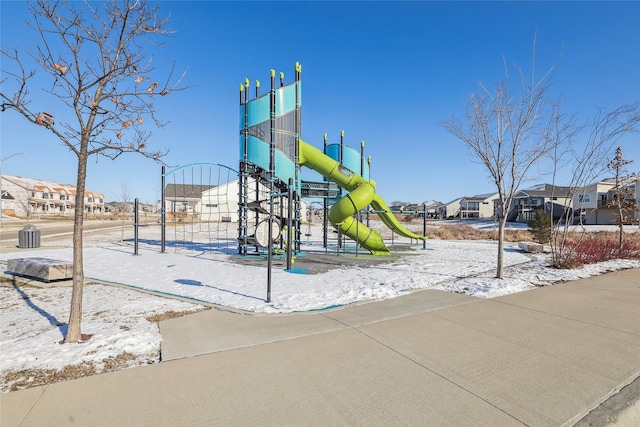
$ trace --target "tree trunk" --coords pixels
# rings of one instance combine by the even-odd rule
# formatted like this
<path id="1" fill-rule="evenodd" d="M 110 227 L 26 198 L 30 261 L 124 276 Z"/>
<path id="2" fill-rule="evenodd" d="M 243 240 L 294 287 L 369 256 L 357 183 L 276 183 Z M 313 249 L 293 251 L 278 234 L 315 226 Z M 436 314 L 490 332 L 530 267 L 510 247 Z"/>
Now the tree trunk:
<path id="1" fill-rule="evenodd" d="M 504 260 L 503 262 L 504 254 L 504 235 L 506 223 L 506 215 L 502 215 L 504 216 L 499 220 L 498 241 L 498 250 L 497 263 L 496 278 L 503 279 L 503 274 Z"/>
<path id="2" fill-rule="evenodd" d="M 618 195 L 618 205 L 619 227 L 619 241 L 618 243 L 619 249 L 622 249 L 624 237 L 624 210 L 622 204 L 622 195 Z"/>
<path id="3" fill-rule="evenodd" d="M 78 158 L 78 165 L 74 219 L 73 236 L 73 284 L 69 318 L 67 332 L 63 343 L 73 343 L 83 341 L 81 330 L 83 290 L 84 282 L 83 257 L 83 231 L 84 209 L 84 198 L 86 183 L 87 156 L 85 152 L 81 152 Z"/>

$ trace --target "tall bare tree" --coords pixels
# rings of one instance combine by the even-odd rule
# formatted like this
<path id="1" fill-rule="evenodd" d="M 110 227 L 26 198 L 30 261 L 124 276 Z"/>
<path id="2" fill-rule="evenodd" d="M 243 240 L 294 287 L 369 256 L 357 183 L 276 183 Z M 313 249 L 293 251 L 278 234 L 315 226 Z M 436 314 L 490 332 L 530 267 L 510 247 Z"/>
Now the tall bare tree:
<path id="1" fill-rule="evenodd" d="M 504 232 L 511 204 L 521 185 L 532 178 L 531 173 L 534 167 L 557 147 L 564 143 L 572 131 L 572 122 L 564 117 L 561 112 L 559 103 L 553 99 L 550 89 L 554 68 L 550 69 L 539 78 L 535 72 L 535 61 L 532 61 L 530 76 L 526 76 L 522 69 L 515 65 L 518 77 L 515 86 L 511 84 L 509 68 L 505 59 L 504 64 L 505 78 L 492 90 L 482 84 L 480 92 L 470 96 L 465 108 L 465 117 L 461 119 L 452 118 L 442 123 L 444 128 L 467 145 L 473 155 L 487 170 L 498 194 L 498 199 L 495 208 L 495 216 L 498 223 L 498 248 L 496 277 L 503 278 Z"/>
<path id="2" fill-rule="evenodd" d="M 559 165 L 563 165 L 570 170 L 570 178 L 568 198 L 573 201 L 572 205 L 565 208 L 561 220 L 561 225 L 553 229 L 553 235 L 551 241 L 552 264 L 558 267 L 566 266 L 574 251 L 584 236 L 584 232 L 577 233 L 578 239 L 570 236 L 570 226 L 577 221 L 579 226 L 582 225 L 582 205 L 579 200 L 584 198 L 586 186 L 602 176 L 607 171 L 607 159 L 616 143 L 624 136 L 635 131 L 640 123 L 640 114 L 637 103 L 618 107 L 607 112 L 601 110 L 580 129 L 588 132 L 585 138 L 577 138 L 571 140 L 567 149 L 562 151 L 556 150 L 553 155 L 554 164 L 553 183 L 555 183 Z"/>
<path id="3" fill-rule="evenodd" d="M 614 158 L 608 162 L 607 167 L 610 171 L 614 171 L 614 176 L 615 184 L 612 190 L 614 196 L 613 200 L 609 201 L 608 206 L 616 209 L 616 217 L 615 221 L 619 228 L 619 247 L 622 248 L 624 237 L 624 225 L 629 224 L 633 222 L 633 214 L 638 208 L 633 192 L 630 187 L 631 181 L 638 177 L 634 174 L 630 174 L 627 169 L 626 166 L 634 162 L 631 160 L 625 159 L 622 151 L 622 147 L 617 147 Z"/>
<path id="4" fill-rule="evenodd" d="M 62 142 L 77 158 L 77 176 L 73 239 L 73 286 L 68 326 L 64 342 L 78 342 L 87 339 L 81 332 L 82 302 L 84 276 L 82 235 L 87 162 L 90 156 L 99 155 L 114 159 L 124 153 L 137 153 L 155 160 L 160 159 L 167 151 L 149 149 L 150 125 L 160 126 L 164 124 L 157 119 L 152 99 L 178 90 L 182 77 L 174 77 L 173 66 L 164 73 L 163 81 L 157 78 L 148 52 L 162 44 L 153 44 L 157 37 L 169 35 L 168 18 L 159 17 L 158 6 L 152 7 L 144 0 L 111 0 L 104 2 L 78 2 L 38 0 L 28 5 L 34 20 L 28 25 L 40 35 L 40 43 L 30 56 L 35 62 L 34 67 L 46 75 L 48 100 L 31 108 L 30 87 L 38 84 L 34 79 L 36 74 L 19 55 L 19 49 L 1 52 L 5 59 L 2 63 L 2 111 L 14 111 Z"/>

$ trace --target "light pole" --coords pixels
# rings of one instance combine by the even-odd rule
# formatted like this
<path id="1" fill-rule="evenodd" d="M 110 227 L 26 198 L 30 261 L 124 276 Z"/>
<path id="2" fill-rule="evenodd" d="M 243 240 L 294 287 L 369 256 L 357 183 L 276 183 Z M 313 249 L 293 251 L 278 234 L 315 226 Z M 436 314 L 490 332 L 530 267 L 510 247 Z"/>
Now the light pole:
<path id="1" fill-rule="evenodd" d="M 2 197 L 3 199 L 2 192 L 2 162 L 16 156 L 21 155 L 26 155 L 29 153 L 25 152 L 19 152 L 0 159 L 0 225 L 2 222 L 3 209 L 2 206 Z"/>

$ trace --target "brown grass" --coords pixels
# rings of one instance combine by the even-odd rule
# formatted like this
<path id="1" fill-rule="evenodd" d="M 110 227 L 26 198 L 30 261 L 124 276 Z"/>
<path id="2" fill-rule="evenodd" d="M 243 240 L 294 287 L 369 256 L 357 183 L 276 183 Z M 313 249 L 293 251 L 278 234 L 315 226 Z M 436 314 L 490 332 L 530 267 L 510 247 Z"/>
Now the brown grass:
<path id="1" fill-rule="evenodd" d="M 427 227 L 427 237 L 432 239 L 445 240 L 497 240 L 497 230 L 482 230 L 463 224 L 458 224 L 454 225 L 443 225 L 437 228 Z M 507 229 L 505 232 L 505 241 L 511 242 L 524 241 L 532 241 L 532 234 L 527 230 L 516 229 L 518 230 Z"/>

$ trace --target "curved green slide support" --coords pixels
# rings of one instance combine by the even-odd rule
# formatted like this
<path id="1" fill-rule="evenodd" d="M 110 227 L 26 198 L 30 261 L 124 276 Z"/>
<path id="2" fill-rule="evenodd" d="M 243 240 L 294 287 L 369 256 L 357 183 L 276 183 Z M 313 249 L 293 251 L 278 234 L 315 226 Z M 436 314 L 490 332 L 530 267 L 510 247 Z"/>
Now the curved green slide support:
<path id="1" fill-rule="evenodd" d="M 340 231 L 352 239 L 357 241 L 360 245 L 375 255 L 386 255 L 390 253 L 380 234 L 354 219 L 353 215 L 370 204 L 375 210 L 384 211 L 389 210 L 383 199 L 375 193 L 375 182 L 367 180 L 340 165 L 339 163 L 308 143 L 300 140 L 299 151 L 299 164 L 314 170 L 326 178 L 350 192 L 332 205 L 329 214 L 329 220 L 334 226 L 339 227 Z M 417 235 L 405 229 L 390 212 L 381 212 L 379 215 L 384 224 L 395 232 L 406 237 L 425 240 L 423 236 Z"/>

